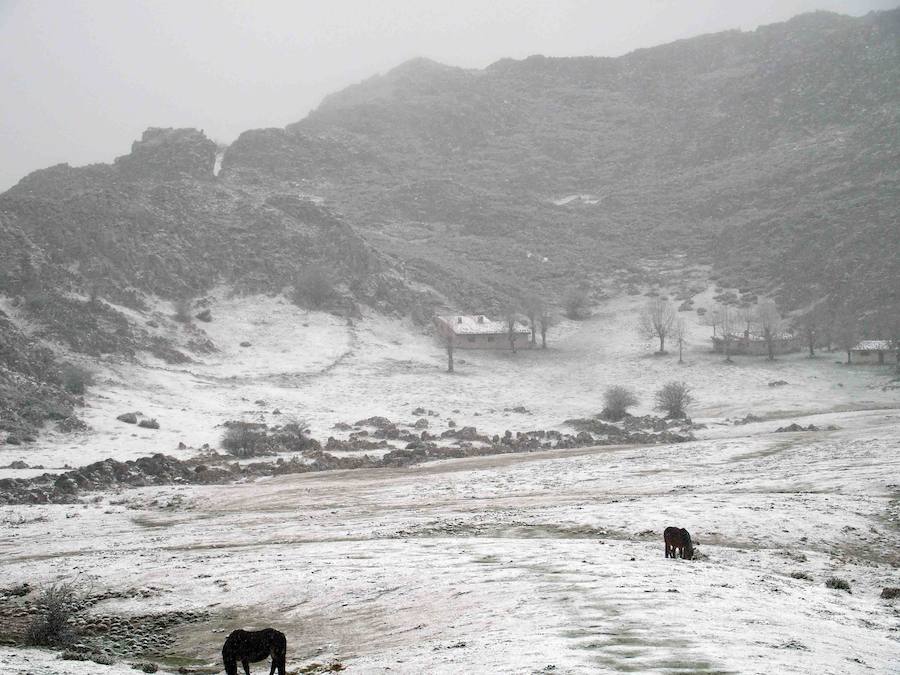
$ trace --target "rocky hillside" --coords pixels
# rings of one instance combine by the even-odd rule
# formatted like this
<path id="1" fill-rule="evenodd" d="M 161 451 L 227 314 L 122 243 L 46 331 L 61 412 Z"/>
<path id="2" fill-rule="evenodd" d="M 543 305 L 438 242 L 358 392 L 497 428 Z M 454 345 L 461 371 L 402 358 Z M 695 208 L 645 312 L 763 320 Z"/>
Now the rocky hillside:
<path id="1" fill-rule="evenodd" d="M 482 70 L 466 70 L 419 59 L 329 96 L 309 117 L 284 129 L 248 130 L 227 149 L 216 173 L 218 147 L 196 129 L 151 129 L 113 164 L 72 168 L 65 164 L 34 172 L 0 197 L 0 296 L 23 310 L 30 332 L 0 313 L 0 409 L 22 411 L 20 378 L 52 388 L 67 413 L 72 402 L 60 388 L 61 368 L 39 345 L 43 338 L 89 354 L 146 350 L 175 361 L 189 358 L 121 312 L 155 298 L 184 302 L 221 283 L 246 291 L 306 290 L 298 295 L 343 312 L 362 302 L 384 311 L 412 312 L 424 319 L 439 300 L 470 310 L 500 311 L 532 293 L 554 303 L 572 286 L 607 290 L 614 276 L 624 289 L 647 277 L 642 260 L 680 255 L 686 263 L 712 263 L 720 286 L 777 293 L 785 306 L 800 306 L 831 293 L 851 298 L 862 312 L 900 306 L 900 212 L 900 9 L 857 19 L 821 12 L 751 31 L 707 35 L 617 57 L 504 59 Z M 437 295 L 412 292 L 430 287 Z"/>
<path id="2" fill-rule="evenodd" d="M 142 349 L 174 363 L 191 359 L 122 310 L 142 308 L 157 297 L 185 304 L 191 318 L 190 301 L 217 284 L 227 284 L 240 291 L 265 292 L 298 289 L 298 302 L 304 302 L 305 284 L 316 282 L 315 305 L 345 313 L 363 302 L 384 311 L 407 311 L 413 298 L 402 281 L 341 217 L 293 191 L 217 180 L 213 172 L 217 147 L 197 130 L 148 129 L 128 154 L 111 164 L 74 168 L 64 164 L 30 174 L 0 197 L 0 300 L 15 306 L 18 323 L 0 309 L 0 428 L 27 438 L 44 418 L 66 418 L 76 400 L 64 391 L 63 368 L 41 344 L 42 340 L 93 356 L 108 353 L 131 355 Z M 33 401 L 58 401 L 51 406 L 32 405 Z"/>
<path id="3" fill-rule="evenodd" d="M 900 9 L 857 18 L 817 12 L 750 32 L 723 32 L 638 51 L 619 58 L 529 58 L 521 61 L 503 60 L 476 72 L 418 59 L 326 98 L 307 118 L 286 128 L 245 132 L 228 150 L 223 167 L 228 176 L 300 186 L 338 205 L 378 248 L 396 255 L 434 284 L 453 276 L 489 281 L 494 287 L 552 289 L 605 274 L 637 257 L 679 252 L 716 265 L 723 284 L 784 291 L 786 301 L 796 305 L 828 290 L 830 280 L 849 270 L 860 289 L 883 288 L 900 277 L 896 252 L 900 163 Z M 861 302 L 897 302 L 896 298 L 860 293 Z"/>

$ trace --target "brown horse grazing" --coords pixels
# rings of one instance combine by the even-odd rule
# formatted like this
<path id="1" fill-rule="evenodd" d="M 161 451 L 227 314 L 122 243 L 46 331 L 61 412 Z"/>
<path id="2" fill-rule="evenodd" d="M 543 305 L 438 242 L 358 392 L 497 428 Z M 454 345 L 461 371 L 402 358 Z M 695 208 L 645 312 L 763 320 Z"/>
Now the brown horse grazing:
<path id="1" fill-rule="evenodd" d="M 285 675 L 286 651 L 286 638 L 284 634 L 272 628 L 268 628 L 258 631 L 246 631 L 239 629 L 234 631 L 227 637 L 222 650 L 222 655 L 227 675 L 237 675 L 237 661 L 241 662 L 246 675 L 250 675 L 249 663 L 261 661 L 271 656 L 272 661 L 269 675 L 274 675 L 277 667 L 278 675 Z"/>
<path id="2" fill-rule="evenodd" d="M 678 557 L 675 553 L 679 553 L 681 558 L 686 559 L 693 559 L 693 546 L 690 534 L 686 529 L 669 526 L 664 531 L 665 553 L 666 558 L 670 557 L 674 558 Z"/>

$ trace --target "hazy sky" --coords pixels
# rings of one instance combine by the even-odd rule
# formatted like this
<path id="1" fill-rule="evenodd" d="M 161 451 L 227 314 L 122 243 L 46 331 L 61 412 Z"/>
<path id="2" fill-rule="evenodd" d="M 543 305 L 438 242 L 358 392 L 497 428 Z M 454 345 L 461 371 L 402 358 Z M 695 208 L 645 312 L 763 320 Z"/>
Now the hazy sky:
<path id="1" fill-rule="evenodd" d="M 388 69 L 412 57 L 426 56 L 447 64 L 481 68 L 500 58 L 532 55 L 615 55 L 689 36 L 732 28 L 750 29 L 818 8 L 856 15 L 897 6 L 898 0 L 333 0 L 251 1 L 163 0 L 0 0 L 0 190 L 8 188 L 29 171 L 62 162 L 78 165 L 110 159 L 125 152 L 147 126 L 194 126 L 216 140 L 230 142 L 244 129 L 284 125 L 300 119 L 328 93 Z"/>

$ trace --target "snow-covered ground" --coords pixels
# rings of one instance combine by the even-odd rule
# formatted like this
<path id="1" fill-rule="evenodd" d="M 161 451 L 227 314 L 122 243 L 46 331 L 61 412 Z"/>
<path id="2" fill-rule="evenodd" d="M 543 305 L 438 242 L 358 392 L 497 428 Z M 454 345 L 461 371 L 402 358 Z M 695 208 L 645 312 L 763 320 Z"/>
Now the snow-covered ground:
<path id="1" fill-rule="evenodd" d="M 223 290 L 211 297 L 212 322 L 183 327 L 166 318 L 169 306 L 150 314 L 162 334 L 175 335 L 183 344 L 210 338 L 220 351 L 193 355 L 194 363 L 172 366 L 146 354 L 139 364 L 117 360 L 86 364 L 99 371 L 81 415 L 94 431 L 87 435 L 62 434 L 49 429 L 34 445 L 0 446 L 0 467 L 18 459 L 51 470 L 110 457 L 125 459 L 161 452 L 180 457 L 192 456 L 205 443 L 217 448 L 225 421 L 239 419 L 279 424 L 294 416 L 307 421 L 315 438 L 342 437 L 332 426 L 380 415 L 402 424 L 414 424 L 419 406 L 439 414 L 429 418 L 431 432 L 445 430 L 450 420 L 489 434 L 537 429 L 564 429 L 563 420 L 595 414 L 602 408 L 602 392 L 613 383 L 631 386 L 641 398 L 637 414 L 651 413 L 653 392 L 668 380 L 685 380 L 694 390 L 697 403 L 690 411 L 695 421 L 717 423 L 751 414 L 782 420 L 810 412 L 894 407 L 900 399 L 900 389 L 888 389 L 889 371 L 883 368 L 841 366 L 841 355 L 825 353 L 812 360 L 798 353 L 770 363 L 758 357 L 737 358 L 731 366 L 709 351 L 709 328 L 698 324 L 694 312 L 680 314 L 688 321 L 689 343 L 683 365 L 673 356 L 653 356 L 654 346 L 636 335 L 637 312 L 645 298 L 625 297 L 603 303 L 590 320 L 576 323 L 562 320 L 549 334 L 549 348 L 512 353 L 457 350 L 455 375 L 445 373 L 445 353 L 429 332 L 406 322 L 372 314 L 353 322 L 320 312 L 305 312 L 281 297 L 230 297 Z M 160 422 L 160 430 L 143 429 L 115 420 L 119 413 L 137 411 Z M 39 471 L 0 469 L 0 477 L 33 475 Z M 789 383 L 775 389 L 767 384 L 778 379 Z M 524 406 L 529 413 L 512 412 Z"/>
<path id="2" fill-rule="evenodd" d="M 900 666 L 900 636 L 897 606 L 878 598 L 882 586 L 897 585 L 898 501 L 900 412 L 865 412 L 857 428 L 820 434 L 767 434 L 650 448 L 610 448 L 446 461 L 405 469 L 297 475 L 237 486 L 132 490 L 90 505 L 31 507 L 45 519 L 9 527 L 1 549 L 5 584 L 77 575 L 100 586 L 162 589 L 150 598 L 105 601 L 96 610 L 122 614 L 201 608 L 213 611 L 212 620 L 190 627 L 174 653 L 213 663 L 225 628 L 273 624 L 288 633 L 292 666 L 338 659 L 353 672 L 536 672 L 553 665 L 557 672 L 701 672 L 892 673 Z M 664 559 L 661 530 L 671 523 L 689 528 L 699 543 L 696 561 Z M 853 593 L 827 589 L 823 582 L 832 575 L 848 580 Z M 790 572 L 807 572 L 811 580 L 791 578 Z"/>
<path id="3" fill-rule="evenodd" d="M 732 366 L 707 353 L 707 329 L 692 322 L 687 364 L 656 355 L 632 330 L 640 297 L 609 301 L 588 322 L 563 323 L 550 333 L 551 349 L 516 354 L 457 353 L 457 374 L 447 375 L 440 346 L 408 324 L 370 315 L 355 323 L 298 309 L 278 298 L 230 298 L 222 294 L 211 304 L 214 321 L 191 329 L 185 341 L 204 329 L 221 350 L 178 368 L 147 359 L 141 364 L 104 362 L 83 414 L 96 431 L 76 438 L 49 432 L 32 447 L 0 448 L 0 465 L 16 459 L 56 466 L 163 452 L 188 457 L 203 443 L 217 444 L 225 419 L 263 419 L 273 424 L 291 414 L 309 420 L 317 438 L 335 434 L 331 425 L 377 415 L 412 424 L 416 406 L 436 411 L 431 430 L 445 429 L 448 419 L 489 432 L 561 427 L 562 420 L 598 412 L 603 390 L 612 383 L 632 386 L 642 395 L 641 413 L 649 411 L 653 389 L 673 378 L 691 383 L 698 401 L 691 416 L 708 425 L 693 442 L 669 446 L 580 449 L 442 461 L 409 468 L 293 475 L 228 486 L 145 488 L 122 491 L 79 506 L 0 507 L 0 576 L 3 586 L 77 577 L 97 588 L 147 588 L 149 597 L 106 600 L 92 611 L 121 615 L 203 608 L 211 618 L 185 627 L 179 643 L 159 663 L 173 672 L 178 663 L 214 664 L 225 633 L 236 627 L 277 626 L 289 636 L 289 670 L 336 660 L 358 673 L 608 672 L 900 673 L 900 603 L 878 599 L 883 586 L 900 586 L 900 390 L 890 388 L 886 370 L 837 366 L 838 355 L 737 360 Z M 56 661 L 51 653 L 3 647 L 0 656 L 13 673 L 123 673 L 127 667 Z M 699 543 L 695 561 L 664 559 L 661 531 L 670 524 L 688 528 Z M 159 419 L 160 431 L 119 424 L 114 416 L 131 409 Z M 838 430 L 774 434 L 774 428 L 795 421 Z M 824 587 L 831 575 L 848 580 L 852 593 Z M 743 426 L 728 422 L 750 413 L 765 419 Z"/>

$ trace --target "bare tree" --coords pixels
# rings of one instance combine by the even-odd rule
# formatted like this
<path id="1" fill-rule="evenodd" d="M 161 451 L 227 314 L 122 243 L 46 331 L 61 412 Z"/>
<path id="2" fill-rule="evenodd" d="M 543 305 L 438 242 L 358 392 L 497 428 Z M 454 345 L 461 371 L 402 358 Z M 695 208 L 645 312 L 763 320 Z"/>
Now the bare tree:
<path id="1" fill-rule="evenodd" d="M 678 363 L 683 365 L 683 350 L 686 340 L 687 333 L 685 320 L 682 318 L 678 318 L 673 327 L 672 335 L 678 347 L 678 352 L 679 356 Z"/>
<path id="2" fill-rule="evenodd" d="M 717 330 L 721 333 L 721 339 L 726 362 L 730 363 L 732 362 L 730 350 L 736 318 L 735 309 L 726 304 L 722 304 L 716 306 L 711 313 L 710 321 L 713 325 L 715 338 Z"/>
<path id="3" fill-rule="evenodd" d="M 745 305 L 732 310 L 734 315 L 734 327 L 742 329 L 745 336 L 749 336 L 752 327 L 755 320 L 755 308 L 749 305 Z"/>
<path id="4" fill-rule="evenodd" d="M 658 339 L 660 347 L 658 353 L 665 354 L 665 340 L 670 333 L 678 315 L 673 304 L 660 298 L 653 298 L 648 302 L 640 316 L 639 326 L 643 335 L 650 339 Z"/>
<path id="5" fill-rule="evenodd" d="M 445 336 L 446 349 L 448 358 L 447 372 L 452 373 L 454 372 L 454 343 L 452 335 L 449 334 Z"/>
<path id="6" fill-rule="evenodd" d="M 543 301 L 539 298 L 535 296 L 529 296 L 523 303 L 525 313 L 528 320 L 531 333 L 531 344 L 535 346 L 536 342 L 537 325 L 540 316 L 543 311 Z"/>
<path id="7" fill-rule="evenodd" d="M 900 307 L 884 306 L 879 311 L 880 337 L 886 338 L 896 357 L 896 371 L 900 375 Z"/>
<path id="8" fill-rule="evenodd" d="M 442 319 L 436 317 L 435 322 L 436 330 L 439 336 L 444 342 L 448 360 L 447 373 L 454 373 L 454 333 L 451 327 Z"/>
<path id="9" fill-rule="evenodd" d="M 759 334 L 766 343 L 768 358 L 770 360 L 774 360 L 774 349 L 775 341 L 780 337 L 783 326 L 783 320 L 779 311 L 774 301 L 767 299 L 758 304 L 753 315 L 753 322 Z"/>
<path id="10" fill-rule="evenodd" d="M 852 360 L 852 351 L 859 339 L 859 331 L 858 316 L 846 303 L 837 309 L 834 316 L 834 322 L 832 330 L 836 343 L 847 355 L 847 364 L 851 364 Z"/>
<path id="11" fill-rule="evenodd" d="M 547 349 L 547 335 L 548 329 L 552 326 L 555 319 L 553 314 L 547 306 L 543 304 L 541 311 L 538 316 L 539 329 L 541 337 L 541 345 L 542 349 Z"/>
<path id="12" fill-rule="evenodd" d="M 825 324 L 825 311 L 821 304 L 813 307 L 796 318 L 793 323 L 794 330 L 801 334 L 808 349 L 810 358 L 815 358 L 815 348 L 820 342 L 821 336 L 824 332 Z"/>
<path id="13" fill-rule="evenodd" d="M 517 312 L 513 309 L 509 309 L 506 314 L 507 332 L 508 341 L 514 355 L 517 351 L 516 343 L 518 336 L 516 331 L 517 321 Z"/>

